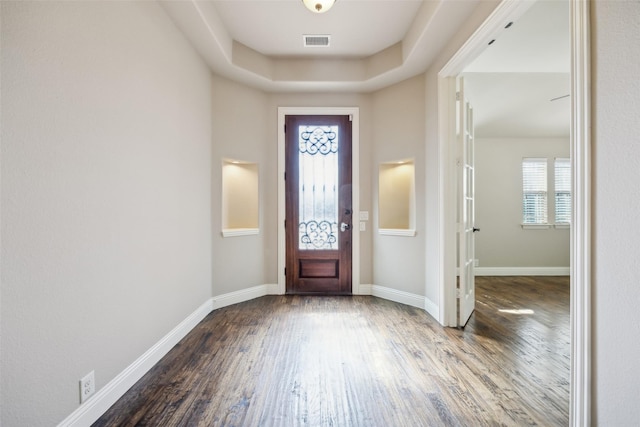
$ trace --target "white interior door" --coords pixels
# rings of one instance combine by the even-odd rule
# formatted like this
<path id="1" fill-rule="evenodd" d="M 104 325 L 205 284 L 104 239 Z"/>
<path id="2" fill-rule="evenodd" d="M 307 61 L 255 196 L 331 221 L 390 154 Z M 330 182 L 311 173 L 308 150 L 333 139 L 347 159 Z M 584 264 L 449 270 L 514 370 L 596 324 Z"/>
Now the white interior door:
<path id="1" fill-rule="evenodd" d="M 459 240 L 458 245 L 458 256 L 459 276 L 457 293 L 458 309 L 457 325 L 461 328 L 465 326 L 474 310 L 475 302 L 474 247 L 475 249 L 474 233 L 479 230 L 475 228 L 475 206 L 474 159 L 474 142 L 473 109 L 465 96 L 464 87 L 464 80 L 461 76 L 458 80 L 457 106 L 458 116 L 457 132 L 458 136 L 458 233 Z"/>

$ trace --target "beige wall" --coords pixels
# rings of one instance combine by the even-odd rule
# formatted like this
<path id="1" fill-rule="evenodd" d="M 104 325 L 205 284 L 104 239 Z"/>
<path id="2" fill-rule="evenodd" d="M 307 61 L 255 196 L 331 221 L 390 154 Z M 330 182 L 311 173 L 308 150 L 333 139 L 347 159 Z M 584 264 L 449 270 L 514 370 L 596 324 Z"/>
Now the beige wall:
<path id="1" fill-rule="evenodd" d="M 412 158 L 415 165 L 416 199 L 415 204 L 416 236 L 412 237 L 380 235 L 377 231 L 378 227 L 378 177 L 372 175 L 374 208 L 372 224 L 374 228 L 373 241 L 373 284 L 423 296 L 425 291 L 425 275 L 424 264 L 426 235 L 424 226 L 425 210 L 425 187 L 424 123 L 425 111 L 424 88 L 424 76 L 420 75 L 377 92 L 372 95 L 372 140 L 373 146 L 372 155 L 373 173 L 377 175 L 379 164 L 388 162 Z"/>
<path id="2" fill-rule="evenodd" d="M 424 253 L 424 233 L 417 238 L 389 237 L 390 246 L 377 256 L 373 255 L 374 248 L 384 247 L 385 243 L 373 244 L 377 222 L 377 174 L 379 162 L 410 158 L 416 158 L 416 182 L 424 183 L 424 153 L 421 144 L 424 140 L 423 77 L 418 77 L 371 95 L 361 94 L 328 94 L 266 93 L 214 76 L 213 81 L 213 143 L 213 204 L 221 199 L 218 166 L 222 157 L 256 162 L 260 163 L 260 197 L 261 225 L 260 236 L 221 238 L 217 207 L 213 212 L 214 268 L 214 295 L 240 290 L 257 284 L 277 284 L 277 217 L 278 213 L 277 198 L 277 119 L 278 107 L 358 107 L 360 111 L 360 144 L 359 161 L 360 211 L 369 211 L 370 219 L 366 223 L 366 231 L 360 231 L 360 280 L 362 284 L 377 284 L 421 295 L 424 294 L 424 270 L 421 260 Z M 416 190 L 416 223 L 419 230 L 422 226 L 424 215 L 424 200 L 419 186 Z M 402 262 L 404 274 L 400 280 L 384 280 L 385 275 L 389 277 L 398 270 L 398 262 Z M 411 252 L 411 257 L 398 257 L 398 252 L 405 250 Z M 379 283 L 374 277 L 375 268 L 385 282 Z M 250 117 L 254 121 L 250 127 L 245 124 Z M 377 161 L 371 162 L 375 152 Z M 409 106 L 399 110 L 398 105 Z M 258 266 L 249 270 L 245 266 Z"/>
<path id="3" fill-rule="evenodd" d="M 211 236 L 213 248 L 213 295 L 217 296 L 259 285 L 278 282 L 266 282 L 265 277 L 268 270 L 265 250 L 268 246 L 269 226 L 268 218 L 271 199 L 276 199 L 276 192 L 271 190 L 265 183 L 271 170 L 268 149 L 269 138 L 266 131 L 269 118 L 267 111 L 267 95 L 262 92 L 214 75 L 212 79 L 211 97 L 213 106 L 211 115 L 212 141 L 212 232 Z M 260 232 L 256 235 L 233 237 L 222 237 L 222 159 L 232 159 L 257 163 L 259 175 Z"/>
<path id="4" fill-rule="evenodd" d="M 475 256 L 481 267 L 570 267 L 569 229 L 525 229 L 521 228 L 522 216 L 522 158 L 527 157 L 548 158 L 548 202 L 549 222 L 553 223 L 554 202 L 553 191 L 554 174 L 553 161 L 556 157 L 569 157 L 569 139 L 504 138 L 500 139 L 476 139 L 475 151 L 476 191 L 476 218 L 475 225 L 482 230 L 476 236 Z"/>
<path id="5" fill-rule="evenodd" d="M 99 390 L 211 297 L 211 103 L 209 70 L 155 2 L 2 2 L 2 135 L 2 197 L 2 284 L 1 423 L 2 427 L 51 426 L 61 421 L 79 406 L 78 380 L 93 369 Z"/>
<path id="6" fill-rule="evenodd" d="M 220 295 L 263 284 L 277 284 L 278 216 L 277 192 L 278 188 L 278 136 L 277 129 L 278 107 L 358 107 L 360 111 L 360 150 L 359 154 L 360 172 L 360 210 L 371 211 L 371 131 L 370 96 L 354 94 L 326 94 L 266 93 L 214 75 L 212 88 L 213 108 L 212 120 L 213 144 L 212 202 L 214 206 L 212 215 L 213 227 L 213 295 Z M 221 237 L 221 162 L 223 158 L 228 158 L 259 163 L 260 177 L 260 235 L 225 238 Z M 371 261 L 371 221 L 367 221 L 367 231 L 359 231 L 361 241 L 360 265 L 361 283 L 371 283 L 372 272 Z"/>
<path id="7" fill-rule="evenodd" d="M 640 285 L 638 232 L 636 226 L 640 203 L 638 196 L 640 169 L 640 81 L 637 74 L 640 66 L 640 1 L 601 1 L 592 2 L 592 12 L 593 140 L 593 217 L 593 282 L 592 286 L 593 298 L 593 425 L 606 426 L 630 426 L 636 424 L 640 416 L 638 401 L 640 394 L 640 369 L 637 364 L 640 351 Z"/>

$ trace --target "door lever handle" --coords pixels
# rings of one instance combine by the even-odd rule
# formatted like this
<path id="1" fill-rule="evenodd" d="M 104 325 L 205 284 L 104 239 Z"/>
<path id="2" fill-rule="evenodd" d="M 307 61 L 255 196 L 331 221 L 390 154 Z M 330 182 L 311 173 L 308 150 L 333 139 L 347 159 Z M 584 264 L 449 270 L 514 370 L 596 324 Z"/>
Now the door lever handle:
<path id="1" fill-rule="evenodd" d="M 480 231 L 480 228 L 473 227 L 472 231 L 475 233 L 476 232 Z"/>
<path id="2" fill-rule="evenodd" d="M 340 226 L 341 233 L 342 232 L 343 232 L 350 229 L 351 228 L 349 224 L 342 222 Z"/>

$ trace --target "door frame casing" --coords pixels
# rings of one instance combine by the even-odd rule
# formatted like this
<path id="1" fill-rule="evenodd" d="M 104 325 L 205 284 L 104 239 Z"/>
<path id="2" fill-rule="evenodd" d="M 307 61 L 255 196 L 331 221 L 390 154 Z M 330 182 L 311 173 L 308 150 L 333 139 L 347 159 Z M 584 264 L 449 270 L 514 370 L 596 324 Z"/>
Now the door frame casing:
<path id="1" fill-rule="evenodd" d="M 588 0 L 569 0 L 571 5 L 570 19 L 571 31 L 571 133 L 572 197 L 570 319 L 571 324 L 570 411 L 570 426 L 589 426 L 591 422 L 591 210 L 591 176 L 590 59 L 590 9 Z M 439 152 L 438 215 L 439 229 L 438 240 L 439 322 L 445 326 L 455 326 L 456 314 L 456 278 L 455 214 L 457 200 L 455 196 L 455 77 L 486 48 L 487 41 L 495 38 L 504 28 L 504 23 L 514 20 L 525 12 L 533 3 L 503 0 L 488 18 L 438 73 L 438 144 Z"/>
<path id="2" fill-rule="evenodd" d="M 285 174 L 286 157 L 284 124 L 286 115 L 350 115 L 352 119 L 352 166 L 352 210 L 355 225 L 359 212 L 359 107 L 278 107 L 278 244 L 278 294 L 286 294 L 286 277 L 284 273 L 286 264 L 286 231 L 284 225 L 286 214 L 286 197 Z M 361 294 L 360 287 L 360 243 L 359 228 L 354 227 L 352 235 L 352 295 Z"/>

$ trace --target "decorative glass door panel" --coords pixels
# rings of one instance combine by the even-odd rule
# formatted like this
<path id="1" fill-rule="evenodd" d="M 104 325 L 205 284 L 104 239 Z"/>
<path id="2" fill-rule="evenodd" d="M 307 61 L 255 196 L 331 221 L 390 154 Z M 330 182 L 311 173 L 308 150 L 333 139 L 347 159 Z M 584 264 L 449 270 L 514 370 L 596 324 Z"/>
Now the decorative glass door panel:
<path id="1" fill-rule="evenodd" d="M 303 125 L 298 127 L 299 139 L 299 211 L 299 250 L 309 250 L 338 249 L 338 126 L 311 126 Z"/>
<path id="2" fill-rule="evenodd" d="M 286 126 L 286 180 L 287 202 L 286 211 L 287 257 L 286 263 L 287 293 L 307 293 L 340 294 L 351 293 L 351 123 L 348 116 L 287 116 L 285 120 Z"/>

